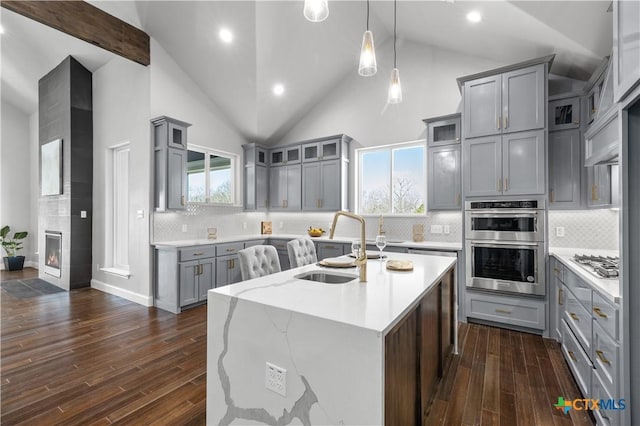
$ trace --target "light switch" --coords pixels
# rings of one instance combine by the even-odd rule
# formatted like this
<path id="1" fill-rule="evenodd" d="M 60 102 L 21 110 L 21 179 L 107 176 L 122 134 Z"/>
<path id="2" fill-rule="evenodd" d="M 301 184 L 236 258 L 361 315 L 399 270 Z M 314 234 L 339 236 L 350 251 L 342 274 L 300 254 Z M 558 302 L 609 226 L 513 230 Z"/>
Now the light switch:
<path id="1" fill-rule="evenodd" d="M 144 218 L 144 210 L 137 210 L 136 212 L 136 216 L 139 220 L 140 219 Z"/>
<path id="2" fill-rule="evenodd" d="M 87 218 L 87 212 L 83 210 L 80 213 L 81 218 Z"/>

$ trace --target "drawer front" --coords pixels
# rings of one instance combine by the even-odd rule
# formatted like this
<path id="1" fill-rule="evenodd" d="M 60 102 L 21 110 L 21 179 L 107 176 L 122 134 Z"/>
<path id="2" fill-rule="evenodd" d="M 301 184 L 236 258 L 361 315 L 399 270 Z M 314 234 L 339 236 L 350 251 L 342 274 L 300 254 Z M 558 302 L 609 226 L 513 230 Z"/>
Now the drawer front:
<path id="1" fill-rule="evenodd" d="M 244 242 L 235 242 L 231 243 L 227 243 L 216 245 L 216 255 L 221 256 L 230 255 L 236 253 L 244 248 Z"/>
<path id="2" fill-rule="evenodd" d="M 563 315 L 564 319 L 571 329 L 584 349 L 589 354 L 591 353 L 592 343 L 592 318 L 590 312 L 585 309 L 578 301 L 573 293 L 564 286 L 565 299 L 565 303 Z"/>
<path id="3" fill-rule="evenodd" d="M 551 257 L 551 261 L 550 263 L 552 276 L 558 279 L 563 282 L 565 281 L 564 275 L 565 273 L 565 269 L 564 265 L 553 257 Z"/>
<path id="4" fill-rule="evenodd" d="M 621 424 L 620 411 L 612 408 L 622 409 L 618 398 L 615 398 L 616 395 L 608 392 L 600 375 L 597 369 L 592 369 L 592 392 L 590 396 L 591 398 L 606 402 L 606 403 L 611 405 L 606 409 L 601 405 L 599 410 L 595 410 L 593 413 L 598 425 L 612 426 Z M 615 406 L 614 408 L 613 402 L 615 402 Z"/>
<path id="5" fill-rule="evenodd" d="M 268 242 L 267 241 L 263 239 L 261 240 L 255 240 L 245 241 L 244 244 L 244 248 L 246 248 L 258 245 L 264 245 Z"/>
<path id="6" fill-rule="evenodd" d="M 593 313 L 593 317 L 600 326 L 615 340 L 619 340 L 619 309 L 602 298 L 598 293 L 594 292 L 593 295 L 593 305 L 592 309 Z"/>
<path id="7" fill-rule="evenodd" d="M 578 342 L 572 331 L 564 320 L 561 320 L 562 339 L 563 343 L 561 348 L 564 356 L 571 369 L 583 395 L 587 396 L 591 395 L 591 378 L 593 366 L 589 358 Z"/>
<path id="8" fill-rule="evenodd" d="M 207 245 L 205 246 L 194 247 L 186 248 L 181 248 L 179 251 L 179 258 L 180 262 L 185 261 L 195 260 L 203 258 L 214 257 L 215 255 L 215 245 Z"/>
<path id="9" fill-rule="evenodd" d="M 565 268 L 564 271 L 564 278 L 563 282 L 572 292 L 577 299 L 584 306 L 587 311 L 591 312 L 592 306 L 592 294 L 593 292 L 590 286 L 585 283 L 585 282 L 569 269 Z"/>
<path id="10" fill-rule="evenodd" d="M 595 367 L 598 372 L 601 379 L 608 392 L 614 396 L 618 393 L 617 383 L 619 382 L 618 378 L 620 353 L 620 348 L 598 324 L 594 324 L 593 329 L 593 350 L 592 359 Z"/>
<path id="11" fill-rule="evenodd" d="M 522 300 L 490 295 L 474 294 L 467 293 L 467 316 L 469 317 L 535 329 L 544 330 L 546 324 L 545 303 L 532 300 Z"/>

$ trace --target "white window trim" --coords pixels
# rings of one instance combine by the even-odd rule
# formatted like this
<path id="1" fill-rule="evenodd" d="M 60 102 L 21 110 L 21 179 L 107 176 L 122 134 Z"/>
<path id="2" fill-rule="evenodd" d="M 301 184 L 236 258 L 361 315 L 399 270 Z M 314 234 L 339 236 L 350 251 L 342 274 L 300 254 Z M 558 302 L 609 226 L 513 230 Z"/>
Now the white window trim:
<path id="1" fill-rule="evenodd" d="M 115 170 L 115 156 L 118 152 L 131 149 L 129 140 L 107 147 L 105 182 L 106 180 L 105 203 L 105 236 L 104 255 L 105 253 L 104 266 L 99 270 L 125 278 L 129 278 L 130 274 L 130 265 L 115 265 L 116 253 L 116 231 L 115 219 L 116 215 L 115 184 L 116 175 Z M 127 239 L 130 233 L 128 228 L 126 230 Z M 128 173 L 130 170 L 131 165 L 129 161 Z M 128 190 L 131 185 L 127 185 Z"/>
<path id="2" fill-rule="evenodd" d="M 423 146 L 425 154 L 423 161 L 423 168 L 425 175 L 425 211 L 422 213 L 384 213 L 384 216 L 397 217 L 408 217 L 413 218 L 425 216 L 429 216 L 427 203 L 428 195 L 426 192 L 428 191 L 426 179 L 427 173 L 427 146 L 425 138 L 416 140 L 358 148 L 354 150 L 355 156 L 354 178 L 355 197 L 354 201 L 356 213 L 365 217 L 379 217 L 379 214 L 371 213 L 363 213 L 360 211 L 361 205 L 361 200 L 362 192 L 360 186 L 362 179 L 362 154 L 371 151 L 387 150 L 392 151 L 395 149 L 407 148 L 415 146 Z M 390 168 L 390 188 L 392 188 L 393 170 L 393 156 L 392 154 Z"/>
<path id="3" fill-rule="evenodd" d="M 209 163 L 208 159 L 210 155 L 222 156 L 229 158 L 231 163 L 231 178 L 230 190 L 232 197 L 231 203 L 214 203 L 207 201 L 202 202 L 198 201 L 191 201 L 187 200 L 188 204 L 221 207 L 239 207 L 238 200 L 241 198 L 238 193 L 240 179 L 238 163 L 239 159 L 239 155 L 237 154 L 198 145 L 188 144 L 187 146 L 187 150 L 198 152 L 205 154 L 205 187 L 206 199 L 209 199 L 210 185 Z"/>

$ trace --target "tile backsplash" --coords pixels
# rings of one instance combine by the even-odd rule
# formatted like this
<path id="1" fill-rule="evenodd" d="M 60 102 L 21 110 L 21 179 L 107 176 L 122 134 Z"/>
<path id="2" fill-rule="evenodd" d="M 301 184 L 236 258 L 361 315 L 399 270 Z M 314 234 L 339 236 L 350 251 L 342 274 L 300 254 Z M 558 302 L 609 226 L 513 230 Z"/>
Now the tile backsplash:
<path id="1" fill-rule="evenodd" d="M 207 228 L 216 227 L 218 238 L 260 234 L 260 221 L 272 220 L 273 234 L 305 234 L 310 226 L 325 228 L 328 234 L 334 213 L 244 212 L 241 207 L 217 207 L 189 204 L 185 211 L 153 213 L 152 241 L 156 242 L 207 238 Z M 443 213 L 434 213 L 416 218 L 412 217 L 383 217 L 384 230 L 389 239 L 404 240 L 412 240 L 413 224 L 424 224 L 424 241 L 451 242 L 462 242 L 462 212 L 445 212 Z M 359 235 L 360 225 L 352 220 L 341 218 L 337 224 L 336 236 L 355 237 Z M 366 233 L 368 238 L 374 238 L 378 231 L 379 217 L 367 216 L 366 221 Z M 431 225 L 441 225 L 444 232 L 444 226 L 449 225 L 449 233 L 431 234 Z"/>
<path id="2" fill-rule="evenodd" d="M 577 248 L 590 249 L 619 250 L 619 214 L 617 210 L 605 209 L 595 210 L 561 211 L 550 211 L 548 220 L 549 226 L 549 246 L 560 248 Z M 557 227 L 564 227 L 564 237 L 557 237 Z"/>

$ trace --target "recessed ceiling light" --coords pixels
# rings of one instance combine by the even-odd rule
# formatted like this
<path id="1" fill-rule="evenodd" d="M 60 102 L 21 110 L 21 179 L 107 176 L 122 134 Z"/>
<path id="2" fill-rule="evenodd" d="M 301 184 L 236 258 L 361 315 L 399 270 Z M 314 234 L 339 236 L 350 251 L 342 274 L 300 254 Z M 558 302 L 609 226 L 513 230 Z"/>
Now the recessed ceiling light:
<path id="1" fill-rule="evenodd" d="M 232 42 L 233 38 L 233 35 L 230 30 L 229 30 L 225 28 L 221 28 L 219 32 L 219 36 L 222 41 L 226 43 L 228 43 Z"/>
<path id="2" fill-rule="evenodd" d="M 475 11 L 471 11 L 473 12 L 469 12 L 466 16 L 467 20 L 473 23 L 477 23 L 481 21 L 482 20 L 482 16 L 479 12 Z"/>
<path id="3" fill-rule="evenodd" d="M 284 92 L 284 87 L 282 84 L 278 83 L 273 86 L 273 93 L 277 96 L 281 96 Z"/>

